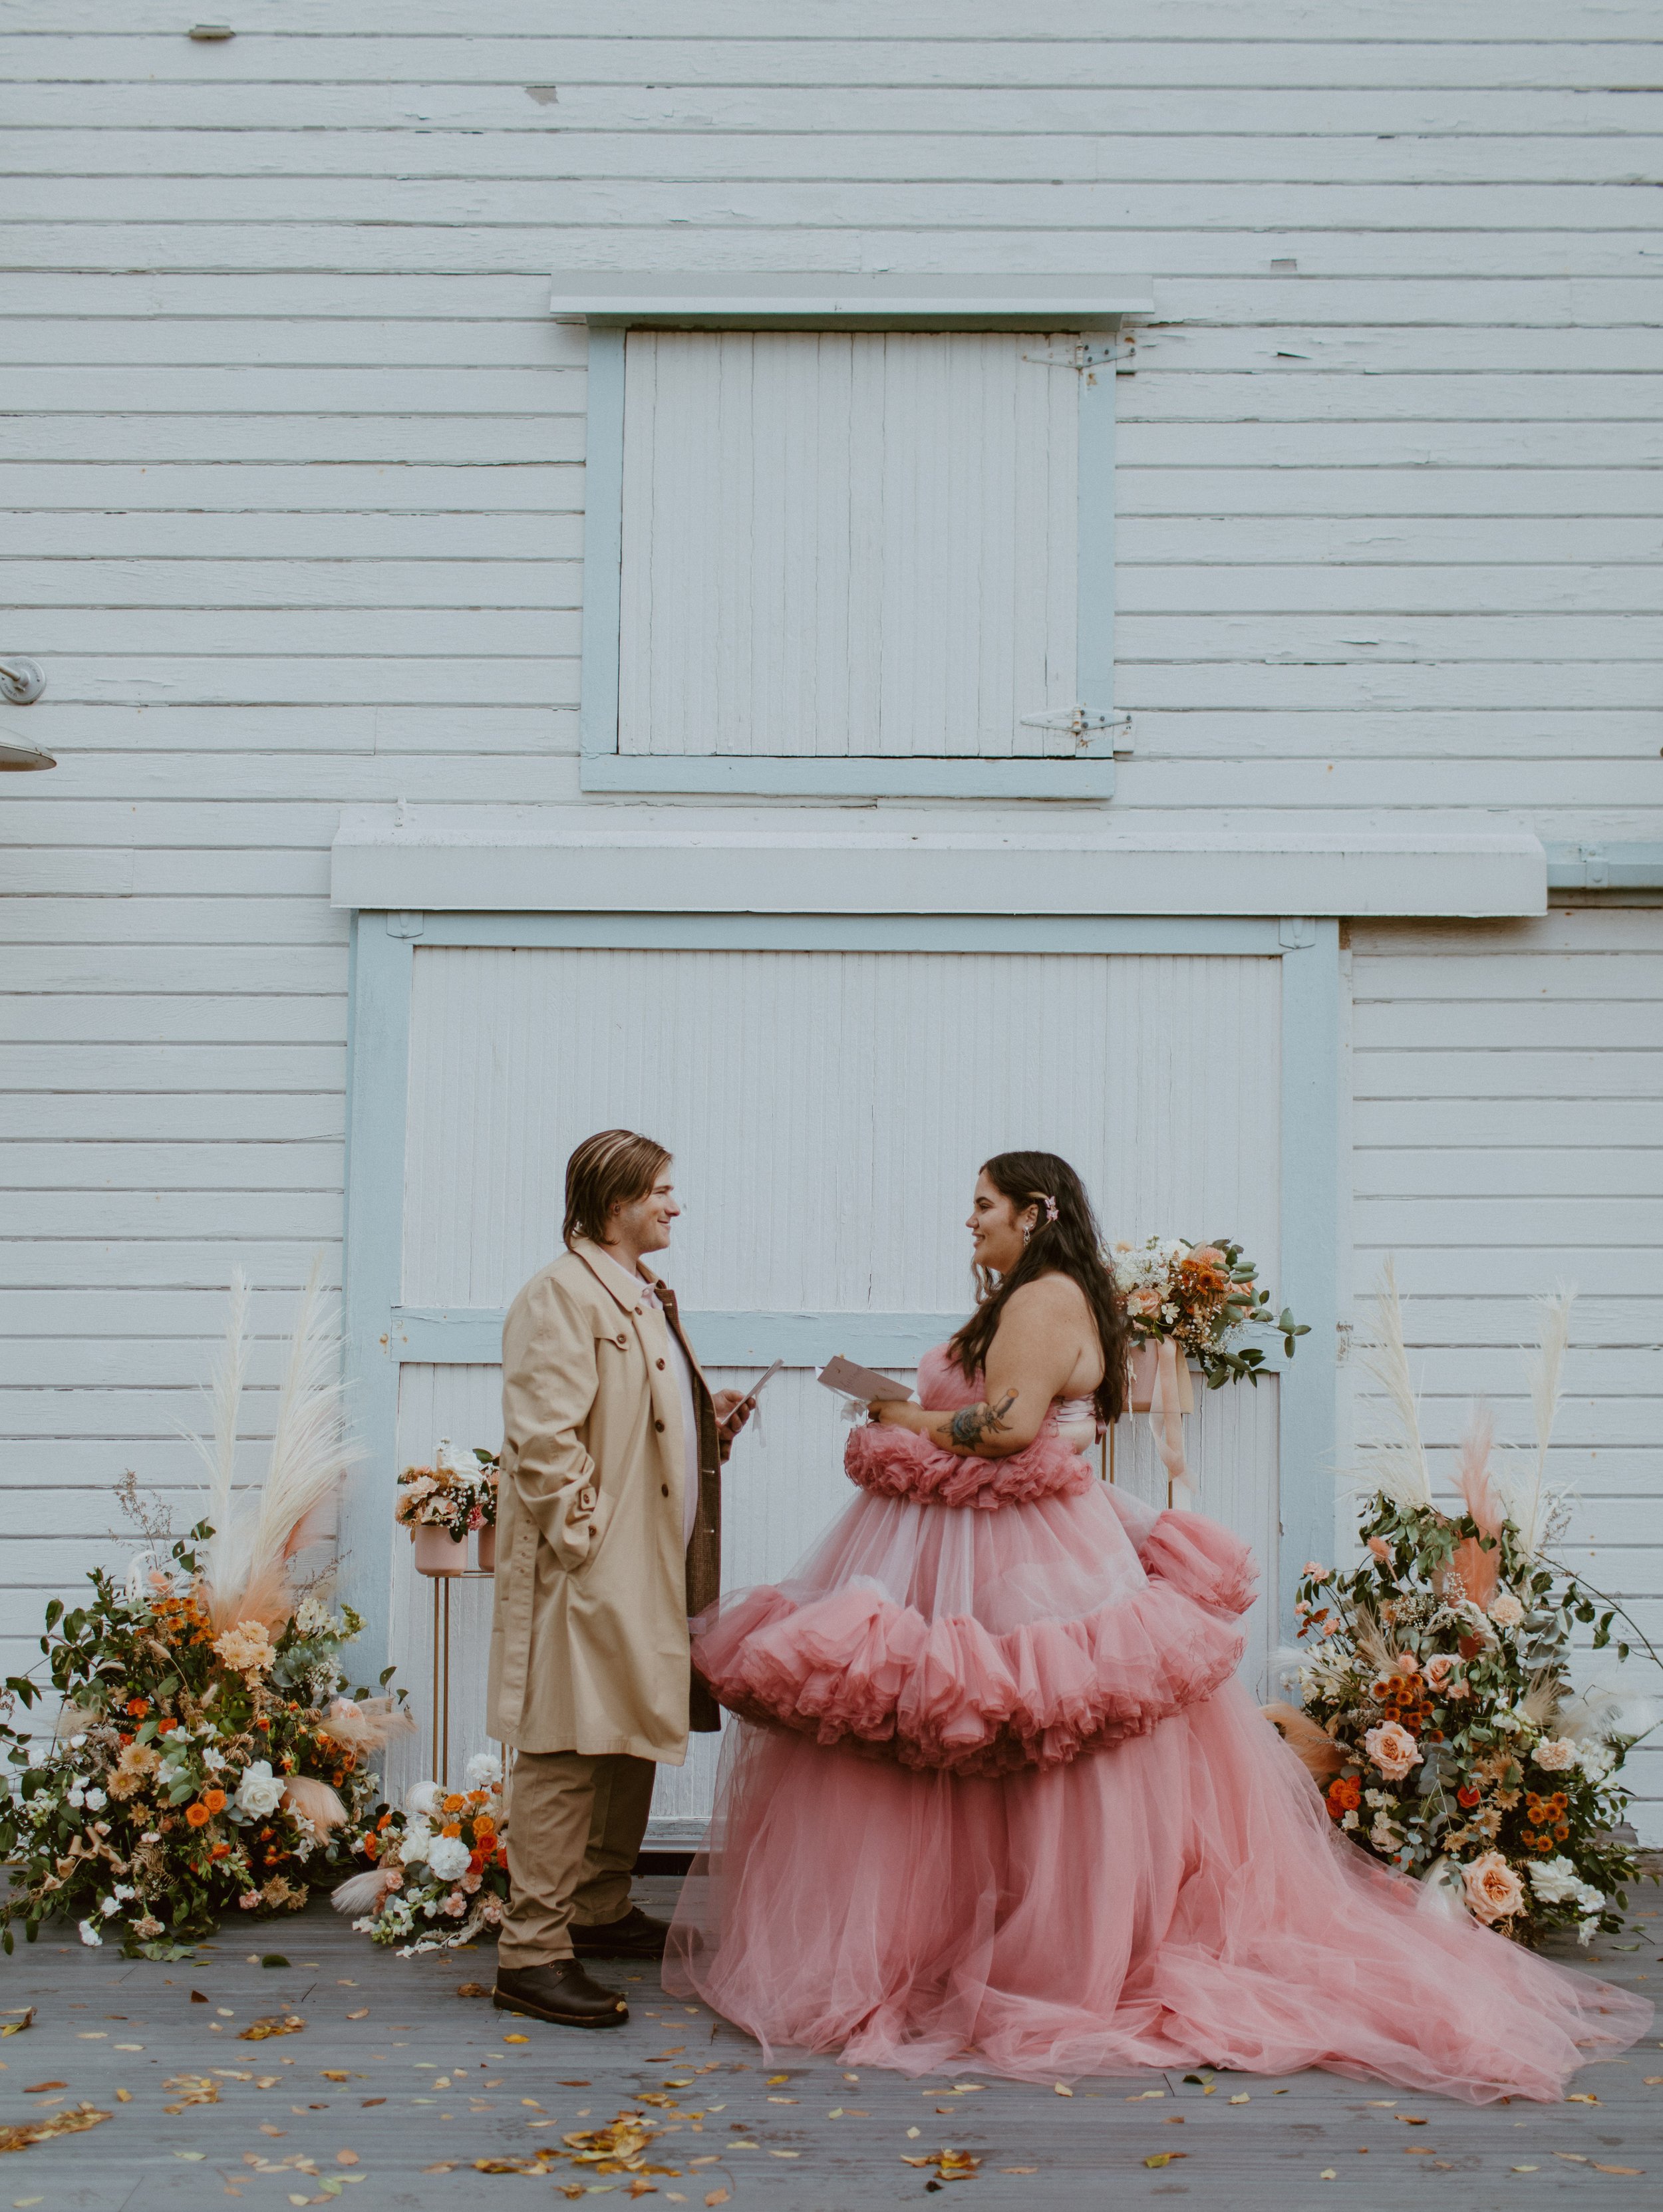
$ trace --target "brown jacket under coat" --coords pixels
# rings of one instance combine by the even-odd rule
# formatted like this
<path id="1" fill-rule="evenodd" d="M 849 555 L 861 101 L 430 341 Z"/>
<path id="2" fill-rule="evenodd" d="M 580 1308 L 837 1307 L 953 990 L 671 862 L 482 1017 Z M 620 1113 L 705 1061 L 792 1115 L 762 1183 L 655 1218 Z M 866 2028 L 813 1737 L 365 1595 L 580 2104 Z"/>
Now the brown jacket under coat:
<path id="1" fill-rule="evenodd" d="M 682 1764 L 689 1729 L 714 1729 L 720 1717 L 707 1692 L 691 1678 L 688 1620 L 717 1595 L 720 1568 L 720 1441 L 710 1390 L 680 1328 L 673 1293 L 657 1285 L 662 1310 L 630 1294 L 595 1245 L 582 1239 L 521 1288 L 503 1328 L 503 1444 L 499 1480 L 497 1557 L 488 1692 L 489 1730 L 500 1741 L 526 1753 L 577 1752 Z M 667 1332 L 672 1328 L 688 1356 L 699 1424 L 699 1499 L 691 1541 L 684 1548 L 682 1404 Z"/>

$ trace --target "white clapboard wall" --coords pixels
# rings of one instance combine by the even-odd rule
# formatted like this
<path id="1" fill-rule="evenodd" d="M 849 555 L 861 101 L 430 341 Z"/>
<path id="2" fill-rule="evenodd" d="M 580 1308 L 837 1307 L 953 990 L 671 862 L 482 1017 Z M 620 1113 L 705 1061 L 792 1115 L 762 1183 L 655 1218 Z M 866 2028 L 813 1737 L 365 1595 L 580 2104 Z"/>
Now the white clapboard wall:
<path id="1" fill-rule="evenodd" d="M 1357 924 L 1352 928 L 1354 1285 L 1360 1328 L 1386 1256 L 1394 1255 L 1435 1480 L 1446 1486 L 1473 1398 L 1489 1401 L 1502 1441 L 1526 1443 L 1533 1434 L 1521 1346 L 1536 1341 L 1532 1300 L 1564 1284 L 1578 1290 L 1550 1479 L 1574 1494 L 1559 1558 L 1629 1607 L 1644 1635 L 1663 1648 L 1663 1161 L 1659 1073 L 1663 1063 L 1663 916 L 1654 910 L 1571 910 L 1533 922 L 1491 926 Z M 1650 1844 L 1663 1842 L 1663 1745 L 1639 1751 L 1630 1765 L 1637 1827 Z M 1642 1655 L 1620 1672 L 1610 1651 L 1583 1662 L 1590 1679 L 1611 1679 L 1663 1703 L 1663 1681 Z M 1353 1433 L 1366 1443 L 1379 1417 L 1358 1375 Z"/>
<path id="2" fill-rule="evenodd" d="M 663 1270 L 688 1311 L 950 1313 L 969 1309 L 967 1210 L 977 1166 L 990 1152 L 1019 1145 L 1062 1152 L 1087 1178 L 1108 1233 L 1140 1240 L 1158 1227 L 1241 1237 L 1276 1279 L 1280 966 L 1274 958 L 420 949 L 415 954 L 405 1212 L 405 1303 L 419 1307 L 501 1307 L 558 1248 L 560 1165 L 578 1137 L 629 1116 L 673 1148 L 685 1212 Z M 729 1588 L 780 1577 L 848 1500 L 838 1403 L 801 1368 L 770 1387 L 761 1434 L 740 1444 L 727 1478 L 723 1578 Z M 1276 1385 L 1208 1400 L 1197 1420 L 1207 1504 L 1255 1544 L 1275 1588 Z M 499 1441 L 495 1370 L 406 1368 L 400 1410 L 400 1453 L 425 1461 L 442 1433 L 465 1445 Z M 395 1550 L 395 1656 L 412 1686 L 430 1680 L 430 1600 L 402 1545 Z M 453 1607 L 453 1712 L 480 1735 L 485 1595 L 472 1589 Z M 708 1810 L 711 1743 L 658 1790 L 661 1817 L 697 1817 Z M 1117 1474 L 1147 1491 L 1152 1456 L 1128 1427 L 1117 1449 Z M 1215 1066 L 1230 1068 L 1230 1111 L 1219 1115 Z M 1262 1609 L 1249 1673 L 1263 1671 Z"/>
<path id="3" fill-rule="evenodd" d="M 0 1463 L 9 1540 L 0 1559 L 0 1659 L 26 1663 L 42 1607 L 99 1558 L 122 1559 L 108 1486 L 123 1468 L 176 1488 L 231 1265 L 249 1268 L 261 1335 L 248 1426 L 267 1425 L 276 1338 L 314 1249 L 338 1255 L 348 927 L 326 902 L 326 853 L 344 801 L 574 801 L 586 349 L 545 312 L 552 267 L 1154 271 L 1158 308 L 1117 380 L 1117 702 L 1133 714 L 1112 817 L 1210 826 L 1340 815 L 1372 825 L 1517 822 L 1559 840 L 1656 837 L 1658 334 L 1650 165 L 1662 106 L 1650 0 L 1569 11 L 1542 0 L 1363 3 L 1046 0 L 1018 20 L 991 0 L 849 0 L 783 15 L 763 0 L 502 1 L 467 19 L 448 0 L 240 0 L 229 42 L 192 42 L 189 11 L 149 0 L 0 0 L 0 120 L 5 127 L 2 647 L 42 661 L 47 696 L 0 721 L 57 751 L 57 770 L 0 779 Z M 1607 1061 L 1658 996 L 1656 916 L 1640 916 L 1622 1004 L 1566 1009 L 1611 1025 L 1566 1079 Z M 1545 1131 L 1534 1150 L 1575 1154 L 1607 1104 L 1542 1103 L 1527 1048 L 1486 1060 Z M 1479 927 L 1440 939 L 1467 966 L 1470 1024 L 1531 1012 L 1485 980 L 1508 933 Z M 1415 1268 L 1459 1301 L 1478 1262 L 1465 1243 L 1429 1243 Z M 1639 1338 L 1625 1341 L 1638 1407 L 1653 1374 Z"/>

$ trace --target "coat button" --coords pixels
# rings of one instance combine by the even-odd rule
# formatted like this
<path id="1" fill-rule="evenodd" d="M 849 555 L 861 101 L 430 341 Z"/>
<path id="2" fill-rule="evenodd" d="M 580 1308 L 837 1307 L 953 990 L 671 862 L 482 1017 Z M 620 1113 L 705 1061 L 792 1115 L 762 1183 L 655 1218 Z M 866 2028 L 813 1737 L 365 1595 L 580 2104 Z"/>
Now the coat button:
<path id="1" fill-rule="evenodd" d="M 624 1334 L 619 1334 L 614 1340 L 618 1346 L 621 1347 L 626 1346 L 627 1339 Z"/>
<path id="2" fill-rule="evenodd" d="M 669 1496 L 669 1491 L 667 1484 L 661 1485 L 661 1495 L 667 1498 Z"/>
<path id="3" fill-rule="evenodd" d="M 666 1361 L 662 1358 L 658 1358 L 655 1362 L 656 1368 L 660 1370 L 663 1370 L 666 1366 Z"/>

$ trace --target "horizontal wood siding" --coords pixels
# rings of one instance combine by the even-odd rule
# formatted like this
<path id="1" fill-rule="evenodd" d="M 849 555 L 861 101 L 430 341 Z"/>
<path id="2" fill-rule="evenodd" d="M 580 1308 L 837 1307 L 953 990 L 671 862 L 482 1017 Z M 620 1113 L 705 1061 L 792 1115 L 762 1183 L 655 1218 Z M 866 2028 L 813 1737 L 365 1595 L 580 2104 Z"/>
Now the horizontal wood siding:
<path id="1" fill-rule="evenodd" d="M 1663 910 L 1558 910 L 1533 923 L 1352 926 L 1354 1291 L 1360 1328 L 1386 1255 L 1395 1259 L 1435 1476 L 1447 1486 L 1472 1399 L 1490 1402 L 1502 1441 L 1524 1443 L 1532 1433 L 1523 1346 L 1536 1336 L 1531 1301 L 1564 1283 L 1578 1289 L 1551 1477 L 1575 1496 L 1558 1556 L 1629 1608 L 1648 1638 L 1663 1640 Z M 1663 1745 L 1639 1751 L 1631 1765 L 1645 1839 L 1663 1843 Z M 1354 1437 L 1366 1443 L 1378 1418 L 1368 1386 L 1355 1368 Z M 1624 1671 L 1627 1686 L 1654 1693 L 1654 1674 L 1642 1656 Z M 1591 1675 L 1615 1672 L 1613 1654 L 1587 1660 Z"/>

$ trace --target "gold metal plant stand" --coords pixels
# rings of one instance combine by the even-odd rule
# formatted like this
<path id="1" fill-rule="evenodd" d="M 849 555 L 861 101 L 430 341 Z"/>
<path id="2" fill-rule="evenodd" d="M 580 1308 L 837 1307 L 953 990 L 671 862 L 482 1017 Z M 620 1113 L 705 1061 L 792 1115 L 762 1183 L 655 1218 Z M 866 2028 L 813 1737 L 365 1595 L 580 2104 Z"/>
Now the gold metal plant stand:
<path id="1" fill-rule="evenodd" d="M 433 1779 L 443 1788 L 448 1787 L 449 1720 L 451 1662 L 451 1584 L 457 1580 L 493 1580 L 490 1571 L 472 1568 L 455 1573 L 432 1577 L 432 1650 L 433 1679 L 431 1746 Z"/>

